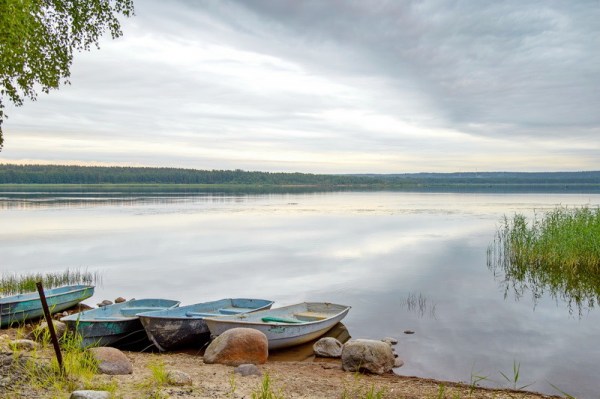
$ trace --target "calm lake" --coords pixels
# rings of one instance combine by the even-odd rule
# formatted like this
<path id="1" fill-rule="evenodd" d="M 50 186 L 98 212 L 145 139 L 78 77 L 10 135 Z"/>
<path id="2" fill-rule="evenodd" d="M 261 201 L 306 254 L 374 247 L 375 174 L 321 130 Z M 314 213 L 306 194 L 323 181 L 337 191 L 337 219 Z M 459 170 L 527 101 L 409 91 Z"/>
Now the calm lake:
<path id="1" fill-rule="evenodd" d="M 486 377 L 479 385 L 513 387 L 500 373 L 513 377 L 513 364 L 520 364 L 519 386 L 531 384 L 527 389 L 553 394 L 561 394 L 553 385 L 576 398 L 599 399 L 598 365 L 600 361 L 600 309 L 583 309 L 581 314 L 562 300 L 547 295 L 535 300 L 527 292 L 519 299 L 509 290 L 505 298 L 504 276 L 487 268 L 486 254 L 502 215 L 539 213 L 559 205 L 600 205 L 600 194 L 496 194 L 376 192 L 329 192 L 300 194 L 157 194 L 153 195 L 85 194 L 0 194 L 0 272 L 42 272 L 78 268 L 101 272 L 102 280 L 89 304 L 122 296 L 129 298 L 162 297 L 177 299 L 186 304 L 227 297 L 255 297 L 275 300 L 277 306 L 303 301 L 326 301 L 353 306 L 344 323 L 353 337 L 379 339 L 390 335 L 401 340 L 396 349 L 406 364 L 395 373 L 468 383 Z"/>

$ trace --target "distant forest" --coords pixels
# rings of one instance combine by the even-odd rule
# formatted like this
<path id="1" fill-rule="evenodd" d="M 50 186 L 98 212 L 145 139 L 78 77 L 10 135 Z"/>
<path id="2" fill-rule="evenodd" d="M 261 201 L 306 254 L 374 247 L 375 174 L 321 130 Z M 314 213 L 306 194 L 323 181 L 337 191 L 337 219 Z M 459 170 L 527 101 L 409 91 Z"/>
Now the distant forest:
<path id="1" fill-rule="evenodd" d="M 277 173 L 236 170 L 202 170 L 171 168 L 74 166 L 46 165 L 20 165 L 0 164 L 0 184 L 154 184 L 261 185 L 330 186 L 384 186 L 397 187 L 494 185 L 559 185 L 600 186 L 600 171 L 576 172 L 545 172 L 535 173 L 513 172 L 449 173 L 374 174 L 336 174 Z"/>

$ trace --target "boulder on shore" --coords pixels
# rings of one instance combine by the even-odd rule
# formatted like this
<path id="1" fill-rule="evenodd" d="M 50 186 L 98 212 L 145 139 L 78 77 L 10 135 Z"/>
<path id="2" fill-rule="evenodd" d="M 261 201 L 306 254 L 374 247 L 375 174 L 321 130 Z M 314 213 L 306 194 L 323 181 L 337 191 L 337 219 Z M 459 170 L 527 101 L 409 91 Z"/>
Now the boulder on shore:
<path id="1" fill-rule="evenodd" d="M 123 352 L 115 348 L 109 347 L 97 347 L 88 349 L 99 363 L 98 370 L 100 374 L 117 375 L 133 374 L 133 367 L 131 362 Z"/>
<path id="2" fill-rule="evenodd" d="M 224 332 L 213 340 L 205 350 L 204 358 L 204 362 L 208 364 L 218 363 L 233 366 L 238 366 L 242 364 L 263 364 L 267 361 L 268 355 L 268 341 L 265 334 L 257 330 L 248 328 L 234 328 Z"/>
<path id="3" fill-rule="evenodd" d="M 395 360 L 391 346 L 387 343 L 381 341 L 364 339 L 356 339 L 348 342 L 343 346 L 342 355 L 342 366 L 345 371 L 367 371 L 376 374 L 382 374 L 390 372 L 394 368 Z"/>

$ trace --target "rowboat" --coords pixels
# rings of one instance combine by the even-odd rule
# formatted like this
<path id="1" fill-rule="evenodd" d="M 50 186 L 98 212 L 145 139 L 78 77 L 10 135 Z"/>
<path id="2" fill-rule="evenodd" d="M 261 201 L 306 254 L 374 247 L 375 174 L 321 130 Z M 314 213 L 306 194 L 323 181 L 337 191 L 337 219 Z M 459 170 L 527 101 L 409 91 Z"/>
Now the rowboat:
<path id="1" fill-rule="evenodd" d="M 38 292 L 31 292 L 22 294 L 0 298 L 0 327 L 5 327 L 11 324 L 23 322 L 27 320 L 43 316 L 43 311 L 40 297 Z M 77 305 L 80 302 L 92 296 L 94 292 L 94 286 L 86 285 L 71 285 L 56 288 L 46 289 L 44 292 L 49 309 L 51 313 L 56 313 Z"/>
<path id="2" fill-rule="evenodd" d="M 128 343 L 136 334 L 144 331 L 137 314 L 155 310 L 162 310 L 177 307 L 181 302 L 167 299 L 135 299 L 85 311 L 67 316 L 60 319 L 70 331 L 75 331 L 82 336 L 81 347 L 93 346 L 113 346 Z"/>
<path id="3" fill-rule="evenodd" d="M 208 317 L 204 319 L 212 335 L 218 336 L 227 330 L 240 327 L 257 329 L 267 336 L 269 349 L 278 349 L 301 344 L 317 338 L 323 335 L 345 317 L 350 309 L 350 306 L 317 302 L 306 302 L 297 304 L 245 314 L 217 317 Z"/>
<path id="4" fill-rule="evenodd" d="M 170 350 L 190 345 L 198 346 L 208 341 L 210 336 L 209 330 L 204 321 L 204 317 L 214 317 L 246 313 L 270 308 L 274 302 L 268 300 L 260 299 L 234 298 L 195 304 L 166 310 L 143 313 L 138 315 L 143 326 L 149 338 L 160 351 Z"/>

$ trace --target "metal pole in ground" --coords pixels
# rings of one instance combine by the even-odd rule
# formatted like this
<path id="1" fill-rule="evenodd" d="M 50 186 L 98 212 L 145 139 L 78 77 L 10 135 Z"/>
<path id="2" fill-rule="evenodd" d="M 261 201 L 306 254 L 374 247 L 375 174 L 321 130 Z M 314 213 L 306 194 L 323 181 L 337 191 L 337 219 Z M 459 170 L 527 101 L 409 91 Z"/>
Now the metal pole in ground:
<path id="1" fill-rule="evenodd" d="M 37 282 L 36 284 L 37 288 L 40 298 L 46 321 L 47 321 L 48 327 L 58 363 L 61 373 L 65 374 L 62 356 L 57 336 L 56 335 L 53 323 L 44 292 L 42 282 Z"/>

